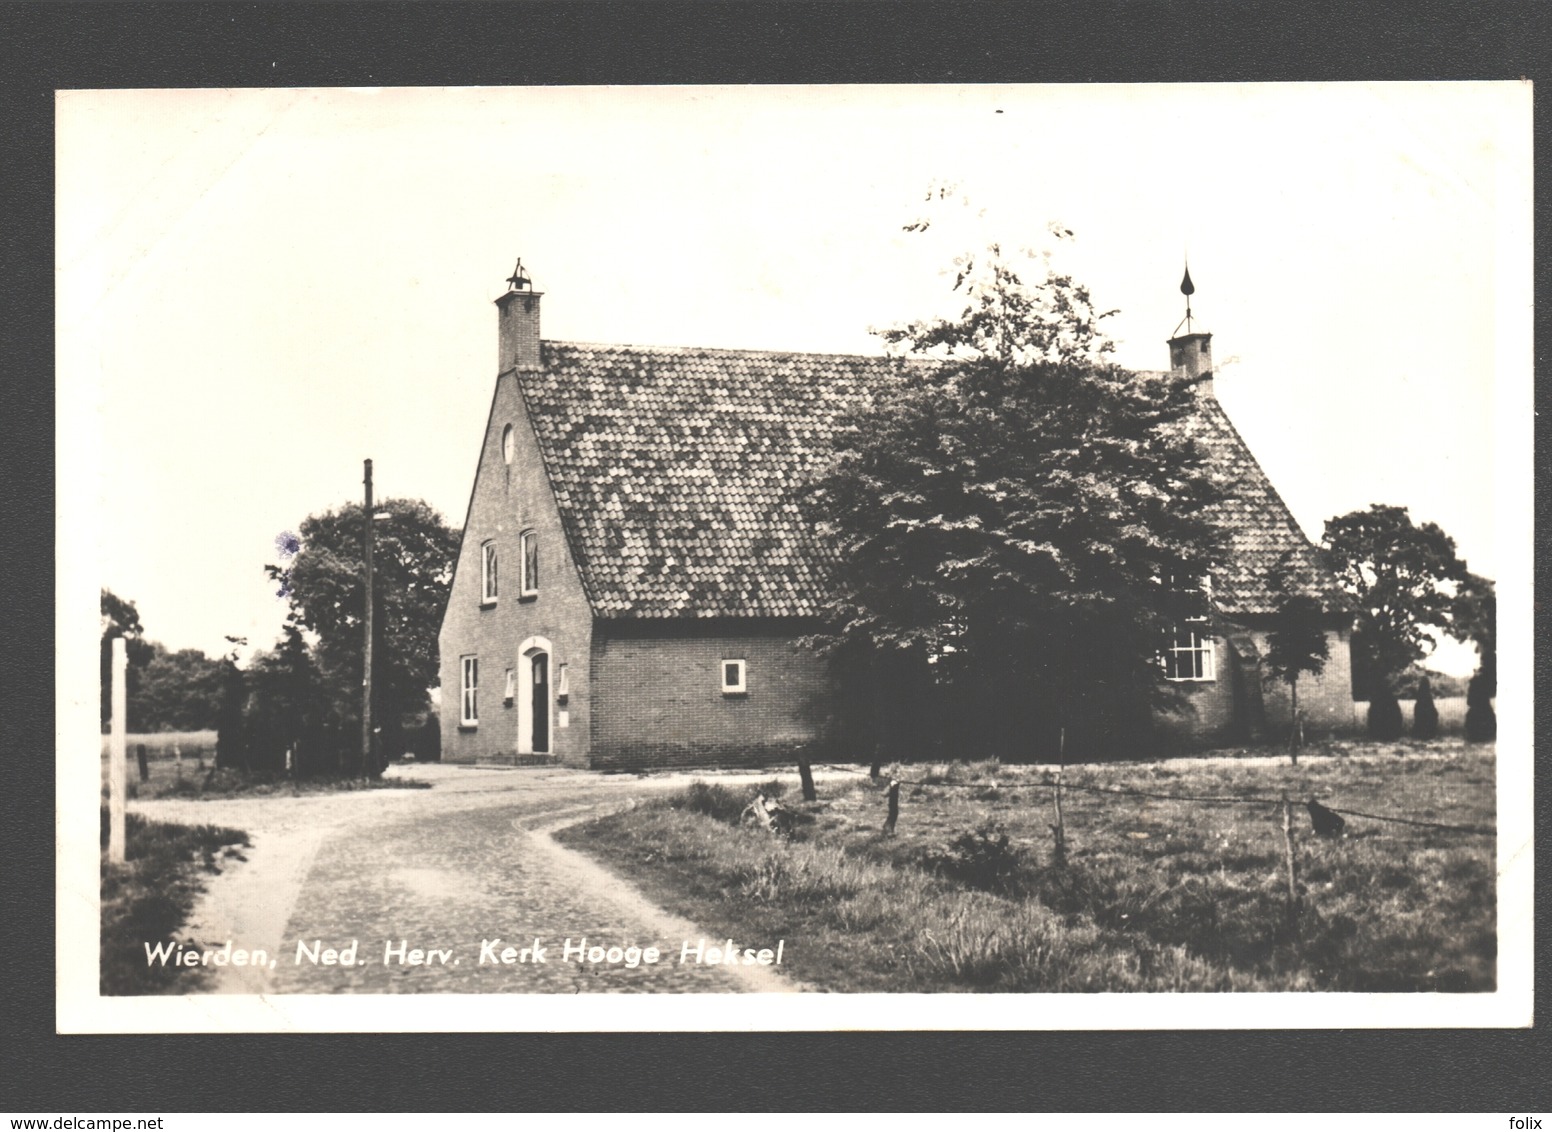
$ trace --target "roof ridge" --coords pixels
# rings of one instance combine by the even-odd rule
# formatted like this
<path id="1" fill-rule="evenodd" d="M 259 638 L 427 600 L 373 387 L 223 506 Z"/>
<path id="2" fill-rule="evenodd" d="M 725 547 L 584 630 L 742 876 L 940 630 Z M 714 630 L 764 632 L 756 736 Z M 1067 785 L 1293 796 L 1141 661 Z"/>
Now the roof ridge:
<path id="1" fill-rule="evenodd" d="M 570 340 L 542 339 L 542 344 L 557 347 L 601 351 L 657 353 L 682 356 L 686 355 L 711 354 L 738 357 L 765 356 L 772 357 L 797 357 L 878 362 L 900 361 L 909 364 L 931 362 L 935 359 L 917 358 L 887 354 L 840 353 L 808 350 L 697 346 L 673 346 L 646 344 L 589 342 Z"/>

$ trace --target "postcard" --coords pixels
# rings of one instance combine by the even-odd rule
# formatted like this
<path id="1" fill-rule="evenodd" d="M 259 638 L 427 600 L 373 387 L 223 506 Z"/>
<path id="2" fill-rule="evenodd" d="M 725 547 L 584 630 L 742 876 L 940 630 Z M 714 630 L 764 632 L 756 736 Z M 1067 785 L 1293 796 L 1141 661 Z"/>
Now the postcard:
<path id="1" fill-rule="evenodd" d="M 57 92 L 57 1025 L 61 1033 L 1523 1027 L 1532 1023 L 1531 89 L 1528 83 L 68 90 Z"/>

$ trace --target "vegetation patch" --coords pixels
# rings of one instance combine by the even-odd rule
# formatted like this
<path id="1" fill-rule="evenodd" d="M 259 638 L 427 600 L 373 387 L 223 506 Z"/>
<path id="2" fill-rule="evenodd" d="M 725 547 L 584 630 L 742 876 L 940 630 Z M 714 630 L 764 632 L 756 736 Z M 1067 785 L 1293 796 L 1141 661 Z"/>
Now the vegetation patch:
<path id="1" fill-rule="evenodd" d="M 126 796 L 130 799 L 180 798 L 193 800 L 242 796 L 284 796 L 376 790 L 430 789 L 433 784 L 423 781 L 382 777 L 366 778 L 336 774 L 297 776 L 271 771 L 249 771 L 218 767 L 209 759 L 201 765 L 188 757 L 177 759 L 168 744 L 158 750 L 147 746 L 146 776 L 141 776 L 135 750 L 132 743 L 128 751 L 126 774 Z M 102 764 L 102 797 L 107 799 L 109 766 L 105 755 Z"/>
<path id="2" fill-rule="evenodd" d="M 104 853 L 102 863 L 100 935 L 100 993 L 105 995 L 182 994 L 199 989 L 207 975 L 203 968 L 181 968 L 147 963 L 147 948 L 171 943 L 197 947 L 197 942 L 179 935 L 207 876 L 220 873 L 227 862 L 244 859 L 240 849 L 251 844 L 246 832 L 209 825 L 190 826 L 147 821 L 135 813 L 126 815 L 125 863 L 110 866 Z M 104 851 L 108 841 L 108 812 L 103 808 L 101 826 Z"/>
<path id="3" fill-rule="evenodd" d="M 697 784 L 626 812 L 573 827 L 558 837 L 610 865 L 661 904 L 736 942 L 785 939 L 786 971 L 804 983 L 838 991 L 1152 991 L 1175 990 L 1487 991 L 1494 988 L 1496 967 L 1494 838 L 1349 816 L 1346 837 L 1316 837 L 1302 805 L 1293 810 L 1299 904 L 1290 918 L 1279 796 L 1319 797 L 1332 807 L 1466 826 L 1491 827 L 1494 819 L 1493 749 L 1443 741 L 1424 745 L 1346 744 L 1345 757 L 1271 766 L 1233 760 L 1068 767 L 1063 799 L 1066 857 L 1054 853 L 1052 778 L 1047 770 L 982 763 L 888 768 L 905 784 L 896 834 L 883 834 L 886 778 L 821 782 L 818 802 L 802 803 L 789 788 L 783 802 L 807 819 L 791 842 L 736 822 L 736 815 L 764 785 Z M 1243 805 L 1103 792 L 1117 790 L 1255 800 Z"/>

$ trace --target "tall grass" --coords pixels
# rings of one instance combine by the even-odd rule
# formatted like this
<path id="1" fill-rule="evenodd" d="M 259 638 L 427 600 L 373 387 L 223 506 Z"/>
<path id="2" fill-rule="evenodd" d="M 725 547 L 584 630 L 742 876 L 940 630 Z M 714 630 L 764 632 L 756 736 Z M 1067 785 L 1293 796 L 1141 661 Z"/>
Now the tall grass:
<path id="1" fill-rule="evenodd" d="M 126 814 L 125 863 L 111 866 L 104 855 L 102 864 L 100 938 L 100 993 L 107 995 L 185 993 L 198 988 L 202 970 L 147 964 L 144 946 L 177 940 L 197 896 L 204 889 L 203 877 L 220 871 L 230 859 L 242 860 L 239 848 L 249 846 L 249 836 L 242 831 L 208 825 L 190 826 L 146 821 L 137 814 Z M 107 846 L 107 809 L 102 810 L 102 845 Z"/>
<path id="2" fill-rule="evenodd" d="M 1043 770 L 962 763 L 914 769 L 922 782 L 903 805 L 896 837 L 882 835 L 882 783 L 824 784 L 818 804 L 789 803 L 810 822 L 803 840 L 780 843 L 761 830 L 730 825 L 754 789 L 698 788 L 561 835 L 626 870 L 656 898 L 735 938 L 785 937 L 797 977 L 840 990 L 1486 990 L 1497 982 L 1493 840 L 1351 818 L 1346 839 L 1314 838 L 1304 817 L 1296 834 L 1301 891 L 1297 915 L 1290 920 L 1278 814 L 1274 806 L 1208 806 L 1182 801 L 1070 792 L 1066 801 L 1067 859 L 1054 860 Z M 1296 769 L 1217 762 L 1069 769 L 1068 781 L 1185 794 L 1320 796 L 1352 808 L 1465 824 L 1492 824 L 1493 752 L 1456 743 L 1429 748 L 1436 759 L 1401 758 L 1361 748 L 1348 758 Z"/>

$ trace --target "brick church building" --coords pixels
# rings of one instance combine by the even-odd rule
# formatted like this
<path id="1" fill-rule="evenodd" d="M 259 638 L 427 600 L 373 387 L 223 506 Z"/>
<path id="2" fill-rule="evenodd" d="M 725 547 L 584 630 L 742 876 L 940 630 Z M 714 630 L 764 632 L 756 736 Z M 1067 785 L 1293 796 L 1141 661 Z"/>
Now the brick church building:
<path id="1" fill-rule="evenodd" d="M 592 768 L 791 762 L 796 748 L 833 738 L 837 704 L 828 662 L 799 643 L 816 628 L 825 596 L 824 550 L 801 515 L 793 492 L 827 456 L 833 427 L 843 409 L 900 374 L 900 362 L 887 358 L 718 349 L 605 346 L 541 340 L 540 298 L 520 272 L 497 303 L 499 351 L 496 382 L 440 638 L 442 753 L 446 762 L 554 762 Z M 1264 684 L 1260 662 L 1275 601 L 1267 580 L 1280 557 L 1291 555 L 1297 585 L 1329 611 L 1329 660 L 1322 676 L 1300 679 L 1300 706 L 1309 731 L 1351 728 L 1350 607 L 1214 397 L 1210 333 L 1188 333 L 1169 340 L 1171 366 L 1198 378 L 1196 411 L 1181 424 L 1230 483 L 1213 516 L 1225 536 L 1227 558 L 1211 579 L 1212 617 L 1182 626 L 1160 663 L 1188 695 L 1190 709 L 1161 722 L 1197 745 L 1259 737 L 1288 723 L 1286 687 Z"/>

